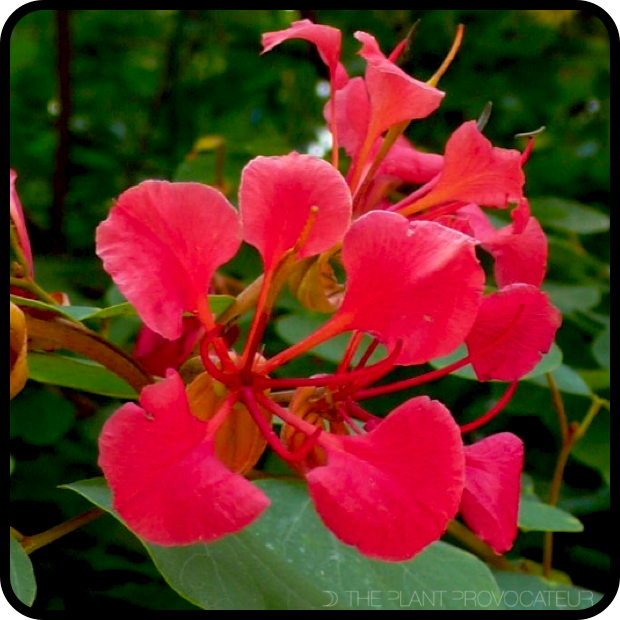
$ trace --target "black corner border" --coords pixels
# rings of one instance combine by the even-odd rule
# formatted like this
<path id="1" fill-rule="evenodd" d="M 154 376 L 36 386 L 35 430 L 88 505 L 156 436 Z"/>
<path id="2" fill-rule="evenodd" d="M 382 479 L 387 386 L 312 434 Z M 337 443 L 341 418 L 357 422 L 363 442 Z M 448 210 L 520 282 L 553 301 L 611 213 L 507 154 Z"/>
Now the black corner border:
<path id="1" fill-rule="evenodd" d="M 2 579 L 0 581 L 1 587 L 6 603 L 12 607 L 14 611 L 20 614 L 21 616 L 35 620 L 39 620 L 41 616 L 34 615 L 33 609 L 19 600 L 11 587 L 9 575 L 3 571 Z M 0 609 L 4 618 L 8 615 L 4 607 Z M 12 620 L 13 616 L 12 614 L 8 617 Z"/>
<path id="2" fill-rule="evenodd" d="M 0 34 L 0 40 L 4 44 L 5 39 L 10 41 L 10 36 L 16 24 L 25 16 L 33 12 L 41 10 L 48 10 L 52 7 L 45 2 L 37 1 L 31 1 L 20 6 L 10 14 L 3 25 Z"/>
<path id="3" fill-rule="evenodd" d="M 620 37 L 618 24 L 606 9 L 592 2 L 586 1 L 581 1 L 576 3 L 576 8 L 581 11 L 591 14 L 598 18 L 605 26 L 609 35 L 611 46 L 614 50 Z M 616 18 L 620 21 L 620 6 Z"/>

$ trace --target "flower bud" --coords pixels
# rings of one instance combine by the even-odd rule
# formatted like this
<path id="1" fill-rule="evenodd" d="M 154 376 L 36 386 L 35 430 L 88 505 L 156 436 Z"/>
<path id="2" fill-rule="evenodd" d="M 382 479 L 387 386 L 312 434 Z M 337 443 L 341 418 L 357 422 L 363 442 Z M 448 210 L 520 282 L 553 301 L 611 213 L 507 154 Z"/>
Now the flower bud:
<path id="1" fill-rule="evenodd" d="M 329 262 L 329 256 L 323 255 L 302 260 L 298 263 L 289 278 L 289 283 L 293 292 L 304 306 L 312 311 L 324 313 L 334 313 L 338 308 L 342 300 L 344 288 L 338 281 L 332 267 Z"/>
<path id="2" fill-rule="evenodd" d="M 215 439 L 215 449 L 217 457 L 233 472 L 244 475 L 252 470 L 263 454 L 267 446 L 267 442 L 245 406 L 238 401 L 234 406 L 228 417 L 217 432 Z M 188 388 L 188 397 L 192 411 L 196 417 L 205 422 L 211 419 L 217 412 L 229 395 L 226 387 L 213 379 L 210 375 L 204 373 L 197 377 Z M 263 411 L 266 420 L 271 423 L 272 416 Z"/>
<path id="3" fill-rule="evenodd" d="M 26 383 L 28 377 L 27 358 L 27 343 L 26 322 L 23 312 L 15 305 L 10 302 L 10 397 L 11 401 L 22 390 Z"/>
<path id="4" fill-rule="evenodd" d="M 325 430 L 326 426 L 323 418 L 314 408 L 313 398 L 315 394 L 315 388 L 300 388 L 296 393 L 290 405 L 291 412 L 317 428 Z M 325 451 L 318 446 L 311 450 L 306 458 L 299 462 L 290 462 L 289 466 L 299 474 L 303 476 L 310 470 L 326 464 L 327 458 Z M 289 451 L 294 452 L 302 447 L 308 437 L 290 425 L 286 424 L 282 428 L 281 439 L 282 443 Z"/>

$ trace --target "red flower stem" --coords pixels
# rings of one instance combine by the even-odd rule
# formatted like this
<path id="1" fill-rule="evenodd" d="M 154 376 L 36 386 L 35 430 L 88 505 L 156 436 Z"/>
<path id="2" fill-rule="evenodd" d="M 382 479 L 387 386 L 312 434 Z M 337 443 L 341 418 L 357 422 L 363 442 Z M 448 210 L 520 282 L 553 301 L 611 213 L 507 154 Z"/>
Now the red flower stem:
<path id="1" fill-rule="evenodd" d="M 256 308 L 255 314 L 250 333 L 243 352 L 241 366 L 247 370 L 251 370 L 257 352 L 261 342 L 269 319 L 270 311 L 268 307 L 268 300 L 270 291 L 274 276 L 274 269 L 265 274 Z"/>
<path id="2" fill-rule="evenodd" d="M 337 122 L 335 76 L 331 75 L 331 99 L 330 103 L 331 109 L 331 130 L 333 142 L 332 149 L 332 166 L 338 171 L 340 162 L 339 151 L 339 138 Z"/>
<path id="3" fill-rule="evenodd" d="M 496 417 L 509 403 L 514 395 L 519 384 L 519 381 L 514 381 L 503 396 L 494 407 L 485 414 L 473 422 L 461 426 L 461 433 L 464 434 L 482 427 Z"/>
<path id="4" fill-rule="evenodd" d="M 356 365 L 356 370 L 364 368 L 372 356 L 380 345 L 380 340 L 374 339 L 372 343 L 368 346 L 367 350 L 357 366 Z"/>
<path id="5" fill-rule="evenodd" d="M 270 374 L 275 370 L 295 358 L 306 353 L 317 346 L 347 330 L 349 323 L 349 316 L 342 314 L 334 317 L 319 329 L 303 340 L 278 354 L 269 360 L 260 367 L 260 374 Z"/>
<path id="6" fill-rule="evenodd" d="M 358 331 L 353 334 L 346 350 L 343 358 L 338 368 L 338 374 L 342 373 L 346 373 L 348 369 L 351 365 L 354 357 L 356 354 L 363 339 L 363 333 Z"/>
<path id="7" fill-rule="evenodd" d="M 224 341 L 221 337 L 217 336 L 210 341 L 213 346 L 215 351 L 219 358 L 223 369 L 236 373 L 237 369 L 230 357 L 228 349 Z M 208 304 L 208 297 L 199 299 L 198 314 L 199 319 L 208 332 L 214 333 L 220 329 L 214 319 Z"/>

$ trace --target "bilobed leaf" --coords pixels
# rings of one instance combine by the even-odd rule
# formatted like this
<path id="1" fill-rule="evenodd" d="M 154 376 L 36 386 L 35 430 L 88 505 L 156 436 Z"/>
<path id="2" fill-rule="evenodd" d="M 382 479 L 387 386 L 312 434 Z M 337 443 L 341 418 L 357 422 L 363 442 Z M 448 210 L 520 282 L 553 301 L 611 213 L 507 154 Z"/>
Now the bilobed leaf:
<path id="1" fill-rule="evenodd" d="M 211 545 L 198 545 L 180 548 L 163 548 L 144 543 L 157 567 L 170 585 L 181 595 L 202 608 L 217 610 L 319 610 L 330 607 L 337 610 L 398 609 L 430 609 L 461 610 L 466 608 L 465 598 L 459 594 L 466 591 L 488 592 L 489 598 L 499 600 L 499 591 L 488 567 L 470 554 L 441 542 L 432 545 L 411 561 L 403 563 L 386 563 L 370 560 L 337 541 L 319 520 L 303 484 L 277 481 L 265 481 L 258 484 L 274 503 L 260 520 L 239 534 L 227 537 Z M 113 514 L 111 494 L 102 478 L 76 483 L 66 486 Z M 492 599 L 486 609 L 498 609 Z"/>
<path id="2" fill-rule="evenodd" d="M 32 606 L 36 595 L 36 583 L 32 563 L 20 544 L 10 536 L 10 583 L 14 593 L 21 602 L 28 606 Z"/>
<path id="3" fill-rule="evenodd" d="M 85 360 L 66 357 L 61 355 L 30 352 L 28 358 L 31 379 L 38 382 L 62 387 L 75 389 L 91 393 L 126 400 L 137 399 L 137 394 L 130 386 L 117 376 L 102 366 Z"/>

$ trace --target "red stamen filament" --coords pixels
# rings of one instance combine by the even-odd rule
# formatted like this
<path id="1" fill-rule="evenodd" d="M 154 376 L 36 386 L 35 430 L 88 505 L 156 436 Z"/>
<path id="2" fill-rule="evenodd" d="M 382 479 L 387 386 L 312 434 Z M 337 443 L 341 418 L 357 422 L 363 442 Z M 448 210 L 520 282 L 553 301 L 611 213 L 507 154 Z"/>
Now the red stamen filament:
<path id="1" fill-rule="evenodd" d="M 208 304 L 208 298 L 199 299 L 198 313 L 198 317 L 207 331 L 207 337 L 210 332 L 216 335 L 207 342 L 213 345 L 215 351 L 219 358 L 223 368 L 230 372 L 236 372 L 237 368 L 230 357 L 228 349 L 224 341 L 220 336 L 222 326 L 218 326 L 215 322 Z"/>
<path id="2" fill-rule="evenodd" d="M 337 407 L 339 415 L 343 418 L 344 421 L 353 432 L 358 435 L 363 435 L 363 431 L 359 428 L 355 422 L 349 415 L 346 410 L 345 405 L 341 404 Z"/>
<path id="3" fill-rule="evenodd" d="M 255 422 L 271 447 L 282 459 L 288 462 L 298 462 L 304 460 L 312 450 L 316 447 L 323 432 L 322 428 L 316 428 L 275 404 L 261 393 L 254 392 L 249 388 L 244 388 L 240 396 Z M 308 437 L 299 449 L 293 452 L 287 450 L 277 435 L 265 419 L 259 408 L 259 404 L 300 432 Z"/>
<path id="4" fill-rule="evenodd" d="M 353 395 L 354 400 L 364 400 L 390 394 L 410 388 L 417 387 L 444 377 L 470 364 L 483 357 L 502 343 L 506 339 L 520 319 L 524 310 L 524 305 L 522 304 L 506 330 L 496 339 L 491 342 L 473 356 L 469 356 L 446 367 L 406 380 L 387 385 L 360 391 Z"/>
<path id="5" fill-rule="evenodd" d="M 363 332 L 355 332 L 352 336 L 343 358 L 338 368 L 338 374 L 346 372 L 351 365 L 356 354 L 363 339 Z"/>
<path id="6" fill-rule="evenodd" d="M 461 433 L 464 434 L 470 432 L 479 428 L 486 424 L 496 417 L 509 403 L 514 395 L 520 381 L 514 381 L 510 386 L 500 401 L 490 410 L 485 414 L 473 422 L 461 426 Z"/>

